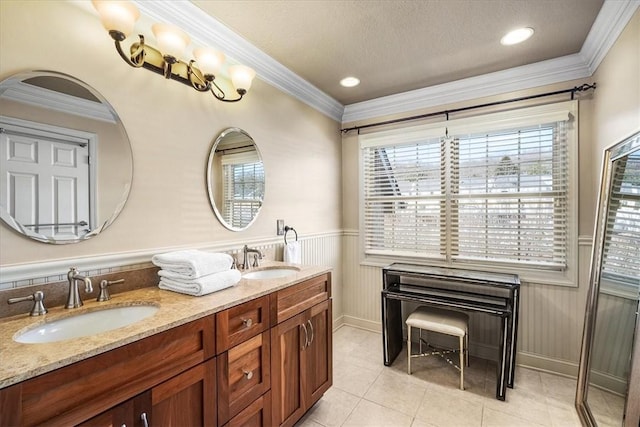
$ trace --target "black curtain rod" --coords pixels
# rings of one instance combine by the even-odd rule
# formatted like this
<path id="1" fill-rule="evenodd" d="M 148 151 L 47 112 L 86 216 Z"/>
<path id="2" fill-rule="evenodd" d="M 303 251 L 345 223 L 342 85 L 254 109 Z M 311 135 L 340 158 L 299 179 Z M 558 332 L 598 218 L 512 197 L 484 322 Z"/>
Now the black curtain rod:
<path id="1" fill-rule="evenodd" d="M 576 92 L 581 92 L 596 88 L 596 83 L 591 84 L 585 84 L 568 89 L 528 96 L 499 101 L 447 110 L 402 118 L 379 122 L 348 128 L 341 129 L 341 133 L 347 133 L 353 130 L 357 130 L 359 134 L 361 129 L 392 124 L 431 117 L 441 115 L 445 115 L 447 120 L 449 119 L 449 114 L 475 109 L 488 107 L 515 102 L 568 93 L 571 93 L 571 100 L 573 100 Z"/>

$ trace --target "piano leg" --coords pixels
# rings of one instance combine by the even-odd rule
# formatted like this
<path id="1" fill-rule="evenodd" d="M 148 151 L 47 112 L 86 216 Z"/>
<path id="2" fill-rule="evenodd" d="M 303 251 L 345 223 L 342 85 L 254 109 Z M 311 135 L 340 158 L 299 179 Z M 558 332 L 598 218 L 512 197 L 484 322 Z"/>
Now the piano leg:
<path id="1" fill-rule="evenodd" d="M 507 375 L 509 359 L 509 354 L 508 337 L 510 316 L 501 316 L 501 324 L 497 374 L 496 398 L 500 400 L 504 401 L 506 397 Z"/>
<path id="2" fill-rule="evenodd" d="M 383 361 L 385 366 L 390 366 L 401 351 L 403 343 L 402 328 L 402 318 L 401 301 L 387 298 L 384 292 L 382 292 L 382 328 L 383 350 Z"/>
<path id="3" fill-rule="evenodd" d="M 517 345 L 518 315 L 519 317 L 519 288 L 514 288 L 512 296 L 512 313 L 510 317 L 509 345 L 510 349 L 509 354 L 509 359 L 507 377 L 507 387 L 513 388 L 515 376 Z"/>

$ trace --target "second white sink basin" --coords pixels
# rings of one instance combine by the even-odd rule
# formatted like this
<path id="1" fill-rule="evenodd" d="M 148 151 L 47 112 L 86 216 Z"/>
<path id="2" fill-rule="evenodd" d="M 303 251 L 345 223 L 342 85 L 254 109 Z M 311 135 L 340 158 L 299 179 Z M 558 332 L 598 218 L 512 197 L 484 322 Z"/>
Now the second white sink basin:
<path id="1" fill-rule="evenodd" d="M 269 279 L 280 278 L 290 276 L 296 274 L 299 270 L 294 267 L 279 267 L 277 268 L 272 268 L 260 270 L 252 271 L 244 274 L 242 277 L 248 279 Z"/>
<path id="2" fill-rule="evenodd" d="M 152 305 L 132 305 L 108 308 L 96 311 L 91 311 L 52 321 L 34 327 L 14 336 L 14 341 L 22 343 L 47 343 L 60 341 L 68 339 L 93 335 L 130 325 L 153 315 L 158 311 L 159 307 Z"/>

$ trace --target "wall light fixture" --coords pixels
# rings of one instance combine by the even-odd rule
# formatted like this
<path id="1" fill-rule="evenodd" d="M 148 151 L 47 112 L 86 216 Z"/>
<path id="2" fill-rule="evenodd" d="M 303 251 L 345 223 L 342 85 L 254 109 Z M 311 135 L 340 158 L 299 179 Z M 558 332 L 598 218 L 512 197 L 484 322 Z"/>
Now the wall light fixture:
<path id="1" fill-rule="evenodd" d="M 194 58 L 186 62 L 180 59 L 183 55 L 190 42 L 190 37 L 178 27 L 169 24 L 159 23 L 152 25 L 152 31 L 158 44 L 158 49 L 146 44 L 144 36 L 139 34 L 139 41 L 135 42 L 130 46 L 129 53 L 125 53 L 121 44 L 133 31 L 135 23 L 140 16 L 137 7 L 129 1 L 107 0 L 91 0 L 100 16 L 103 25 L 115 42 L 116 50 L 124 61 L 131 66 L 137 68 L 142 67 L 163 75 L 168 79 L 172 79 L 188 85 L 201 92 L 210 91 L 218 100 L 226 102 L 236 102 L 242 99 L 249 89 L 255 74 L 255 70 L 243 65 L 235 65 L 228 68 L 229 74 L 233 85 L 239 97 L 232 99 L 228 99 L 225 93 L 215 82 L 215 78 L 222 68 L 225 58 L 223 53 L 211 48 L 203 47 L 194 49 L 193 54 Z"/>

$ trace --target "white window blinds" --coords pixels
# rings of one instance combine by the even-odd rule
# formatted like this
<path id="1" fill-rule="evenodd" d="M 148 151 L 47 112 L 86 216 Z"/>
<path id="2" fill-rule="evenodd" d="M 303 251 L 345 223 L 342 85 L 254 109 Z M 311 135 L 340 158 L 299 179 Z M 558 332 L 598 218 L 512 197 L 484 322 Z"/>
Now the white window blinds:
<path id="1" fill-rule="evenodd" d="M 240 154 L 225 155 L 222 159 L 223 175 L 223 207 L 224 217 L 230 219 L 230 225 L 237 227 L 243 227 L 250 223 L 256 215 L 262 204 L 262 200 L 259 195 L 264 194 L 264 173 L 263 164 L 255 154 L 240 153 Z"/>
<path id="2" fill-rule="evenodd" d="M 564 271 L 568 263 L 568 227 L 570 220 L 570 163 L 567 133 L 569 113 L 526 116 L 526 110 L 519 110 L 520 118 L 510 111 L 508 120 L 496 120 L 496 115 L 487 115 L 484 122 L 476 117 L 470 125 L 458 119 L 452 127 L 457 133 L 444 137 L 448 123 L 441 124 L 441 137 L 436 136 L 434 124 L 424 128 L 424 135 L 420 139 L 420 128 L 412 128 L 406 133 L 396 130 L 361 138 L 363 188 L 362 219 L 364 255 L 431 259 L 449 263 L 499 264 Z M 552 121 L 532 123 L 532 116 Z"/>

